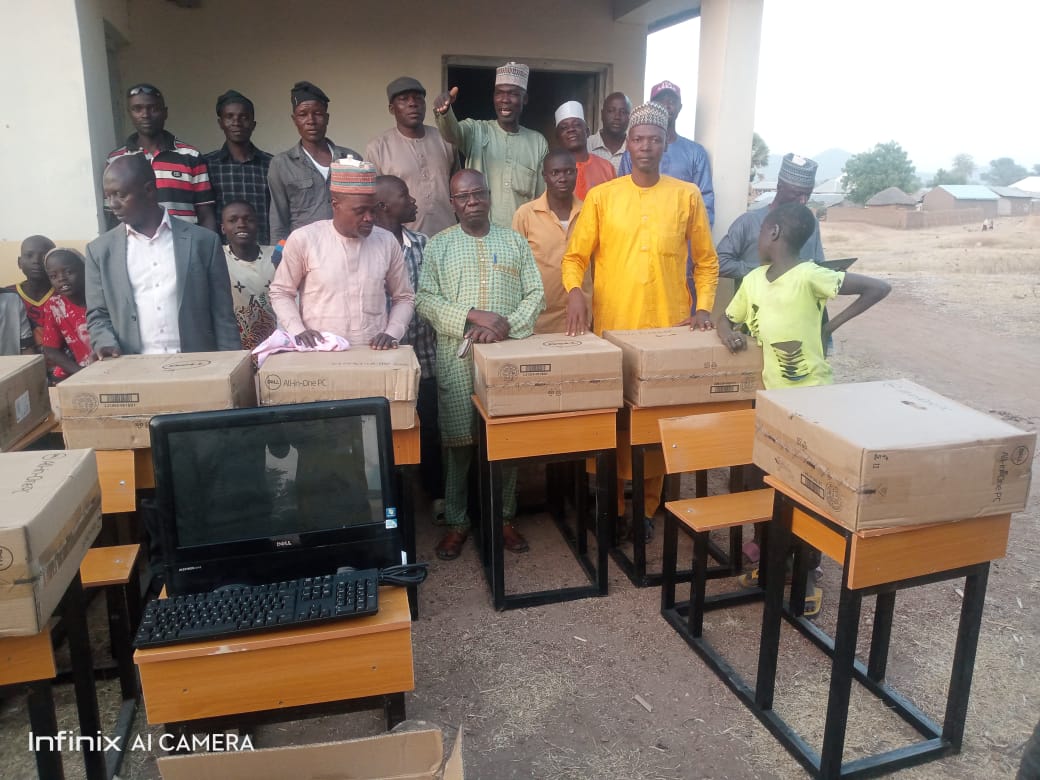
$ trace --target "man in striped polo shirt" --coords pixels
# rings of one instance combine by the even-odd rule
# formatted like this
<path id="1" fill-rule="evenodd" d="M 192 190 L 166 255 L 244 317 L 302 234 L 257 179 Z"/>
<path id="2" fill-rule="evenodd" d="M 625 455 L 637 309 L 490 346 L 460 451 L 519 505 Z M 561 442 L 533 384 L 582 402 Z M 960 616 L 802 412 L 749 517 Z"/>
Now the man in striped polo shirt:
<path id="1" fill-rule="evenodd" d="M 143 154 L 150 162 L 155 173 L 159 204 L 168 210 L 170 215 L 217 232 L 217 222 L 214 194 L 210 184 L 207 166 L 200 152 L 194 147 L 182 142 L 164 128 L 168 112 L 161 90 L 150 84 L 142 83 L 129 88 L 127 92 L 127 108 L 136 132 L 128 137 L 126 144 L 108 155 L 108 163 L 128 154 Z M 109 224 L 114 226 L 115 222 L 109 212 Z"/>

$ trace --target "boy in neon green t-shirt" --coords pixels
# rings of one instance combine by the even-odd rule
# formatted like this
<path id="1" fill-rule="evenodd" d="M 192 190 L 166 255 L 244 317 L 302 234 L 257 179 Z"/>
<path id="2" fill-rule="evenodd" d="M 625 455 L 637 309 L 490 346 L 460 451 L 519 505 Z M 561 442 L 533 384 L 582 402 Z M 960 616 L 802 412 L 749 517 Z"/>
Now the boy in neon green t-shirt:
<path id="1" fill-rule="evenodd" d="M 798 257 L 800 249 L 812 234 L 816 221 L 809 209 L 799 203 L 787 203 L 772 209 L 763 223 L 759 237 L 758 252 L 763 264 L 747 274 L 718 324 L 718 336 L 733 353 L 747 348 L 746 336 L 734 326 L 745 325 L 749 334 L 763 347 L 763 384 L 767 389 L 830 384 L 834 380 L 825 356 L 824 343 L 834 330 L 883 299 L 891 290 L 889 283 L 866 276 L 834 271 Z M 826 302 L 840 294 L 859 295 L 848 307 L 823 325 L 823 316 Z M 804 615 L 811 618 L 819 612 L 822 601 L 822 589 L 808 584 Z M 745 585 L 757 583 L 757 569 L 741 578 Z M 821 555 L 815 550 L 809 566 L 815 569 L 819 564 Z M 757 539 L 753 557 L 745 544 L 745 552 L 753 562 L 757 560 Z"/>
<path id="2" fill-rule="evenodd" d="M 834 330 L 883 299 L 892 288 L 884 281 L 861 275 L 834 271 L 798 257 L 799 249 L 812 234 L 816 223 L 809 209 L 798 203 L 788 203 L 772 209 L 762 225 L 758 248 L 763 264 L 747 274 L 718 324 L 719 339 L 733 352 L 747 348 L 745 336 L 733 326 L 745 325 L 749 333 L 764 349 L 763 384 L 767 389 L 828 384 L 834 380 L 824 354 L 824 341 Z M 840 294 L 859 295 L 855 301 L 824 325 L 822 320 L 826 302 Z"/>

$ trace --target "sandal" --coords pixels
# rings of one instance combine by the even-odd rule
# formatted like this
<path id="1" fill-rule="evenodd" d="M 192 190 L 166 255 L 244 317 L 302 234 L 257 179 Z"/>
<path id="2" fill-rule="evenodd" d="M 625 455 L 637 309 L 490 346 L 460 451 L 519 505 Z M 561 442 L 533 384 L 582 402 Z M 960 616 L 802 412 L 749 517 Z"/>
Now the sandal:
<path id="1" fill-rule="evenodd" d="M 811 585 L 812 593 L 806 593 L 804 604 L 803 616 L 807 618 L 815 618 L 820 612 L 822 608 L 822 602 L 823 590 L 815 585 Z"/>

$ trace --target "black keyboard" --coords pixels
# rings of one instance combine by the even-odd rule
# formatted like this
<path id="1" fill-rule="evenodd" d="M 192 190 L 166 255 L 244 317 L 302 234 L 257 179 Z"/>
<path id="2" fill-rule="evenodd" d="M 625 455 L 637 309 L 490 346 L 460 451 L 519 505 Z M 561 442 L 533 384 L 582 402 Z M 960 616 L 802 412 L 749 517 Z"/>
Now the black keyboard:
<path id="1" fill-rule="evenodd" d="M 371 569 L 253 586 L 229 586 L 215 591 L 153 600 L 146 605 L 134 643 L 138 649 L 195 641 L 218 639 L 288 627 L 308 626 L 353 617 L 378 613 L 378 570 Z"/>

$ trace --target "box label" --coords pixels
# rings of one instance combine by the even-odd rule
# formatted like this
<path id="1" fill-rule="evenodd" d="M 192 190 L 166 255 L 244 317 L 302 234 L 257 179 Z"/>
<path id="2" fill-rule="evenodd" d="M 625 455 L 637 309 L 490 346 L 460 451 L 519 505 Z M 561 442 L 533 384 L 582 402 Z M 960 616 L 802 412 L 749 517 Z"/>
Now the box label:
<path id="1" fill-rule="evenodd" d="M 140 403 L 140 394 L 135 392 L 128 393 L 100 393 L 98 396 L 98 401 L 101 406 L 121 408 L 132 408 Z"/>
<path id="2" fill-rule="evenodd" d="M 14 407 L 15 419 L 16 423 L 21 423 L 29 414 L 31 410 L 31 405 L 29 392 L 27 389 L 15 399 Z"/>

